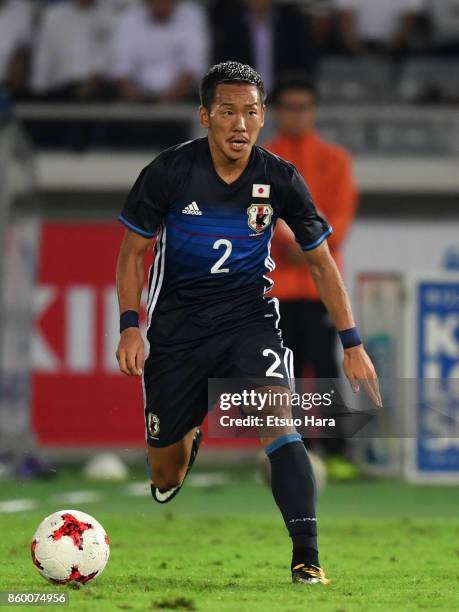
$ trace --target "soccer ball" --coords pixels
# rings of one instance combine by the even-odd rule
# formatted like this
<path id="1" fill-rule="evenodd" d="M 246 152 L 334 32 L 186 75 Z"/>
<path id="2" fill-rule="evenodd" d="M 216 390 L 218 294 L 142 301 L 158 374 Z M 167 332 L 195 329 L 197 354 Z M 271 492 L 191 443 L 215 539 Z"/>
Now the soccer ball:
<path id="1" fill-rule="evenodd" d="M 41 575 L 50 582 L 59 584 L 74 583 L 86 584 L 102 573 L 108 560 L 110 550 L 108 537 L 102 525 L 90 515 L 76 510 L 63 510 L 54 513 L 44 519 L 37 529 L 33 537 L 31 547 L 32 560 Z"/>

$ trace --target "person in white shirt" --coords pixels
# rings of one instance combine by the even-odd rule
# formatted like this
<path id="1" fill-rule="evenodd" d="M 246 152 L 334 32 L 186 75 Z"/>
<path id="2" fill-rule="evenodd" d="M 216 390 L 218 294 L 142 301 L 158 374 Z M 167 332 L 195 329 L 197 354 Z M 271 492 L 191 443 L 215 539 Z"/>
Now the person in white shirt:
<path id="1" fill-rule="evenodd" d="M 0 84 L 12 90 L 13 94 L 24 89 L 26 84 L 27 60 L 28 51 L 31 43 L 33 12 L 30 4 L 24 0 L 0 0 Z"/>
<path id="2" fill-rule="evenodd" d="M 140 6 L 130 9 L 121 17 L 113 37 L 111 59 L 107 75 L 117 83 L 119 95 L 122 99 L 137 101 L 151 98 L 167 101 L 179 100 L 190 94 L 207 68 L 209 57 L 209 34 L 205 12 L 201 7 L 193 2 L 178 2 L 174 0 L 142 0 Z"/>
<path id="3" fill-rule="evenodd" d="M 357 54 L 368 49 L 387 51 L 397 53 L 405 49 L 413 30 L 416 18 L 424 8 L 424 0 L 336 0 L 339 20 L 339 27 L 343 43 L 347 51 Z"/>
<path id="4" fill-rule="evenodd" d="M 89 99 L 96 96 L 101 85 L 100 76 L 103 71 L 103 64 L 105 59 L 104 48 L 104 36 L 101 30 L 100 13 L 95 0 L 72 0 L 47 7 L 44 11 L 36 42 L 32 64 L 31 87 L 33 93 L 48 97 L 68 99 Z"/>

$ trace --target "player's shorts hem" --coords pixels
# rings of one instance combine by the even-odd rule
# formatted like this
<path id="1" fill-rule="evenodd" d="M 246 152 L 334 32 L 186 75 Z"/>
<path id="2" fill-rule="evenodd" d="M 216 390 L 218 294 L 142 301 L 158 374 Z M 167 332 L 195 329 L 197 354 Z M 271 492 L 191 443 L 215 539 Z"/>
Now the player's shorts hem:
<path id="1" fill-rule="evenodd" d="M 198 427 L 203 423 L 196 423 L 195 425 L 187 426 L 186 430 L 182 432 L 176 434 L 172 434 L 166 437 L 156 438 L 148 435 L 146 438 L 146 442 L 149 447 L 156 448 L 162 448 L 170 446 L 178 442 L 184 438 L 191 429 Z"/>
<path id="2" fill-rule="evenodd" d="M 247 387 L 251 389 L 266 388 L 279 387 L 283 387 L 287 389 L 292 390 L 294 380 L 294 376 L 287 378 L 276 378 L 270 377 L 262 378 L 256 377 L 247 376 L 241 377 L 236 380 L 243 381 L 247 380 Z"/>

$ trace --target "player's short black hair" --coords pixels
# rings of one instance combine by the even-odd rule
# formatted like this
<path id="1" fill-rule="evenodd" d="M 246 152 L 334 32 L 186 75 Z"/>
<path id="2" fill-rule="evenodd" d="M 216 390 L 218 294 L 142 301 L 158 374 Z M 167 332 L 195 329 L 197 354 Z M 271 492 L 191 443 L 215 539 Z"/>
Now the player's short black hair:
<path id="1" fill-rule="evenodd" d="M 310 75 L 300 72 L 288 72 L 281 75 L 275 83 L 269 97 L 269 102 L 274 105 L 278 104 L 280 96 L 286 91 L 291 90 L 300 90 L 305 91 L 311 94 L 315 97 L 317 92 L 315 81 Z"/>
<path id="2" fill-rule="evenodd" d="M 202 106 L 209 110 L 215 98 L 216 87 L 220 84 L 225 83 L 231 83 L 250 84 L 256 86 L 259 92 L 262 103 L 264 103 L 266 96 L 264 84 L 261 77 L 251 66 L 234 61 L 226 61 L 212 66 L 202 80 L 200 88 L 200 98 Z"/>

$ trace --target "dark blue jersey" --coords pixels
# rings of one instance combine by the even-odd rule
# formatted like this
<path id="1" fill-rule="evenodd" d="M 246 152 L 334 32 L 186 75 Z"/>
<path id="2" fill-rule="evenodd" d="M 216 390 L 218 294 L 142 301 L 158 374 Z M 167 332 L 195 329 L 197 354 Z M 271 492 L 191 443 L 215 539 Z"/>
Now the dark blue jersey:
<path id="1" fill-rule="evenodd" d="M 154 262 L 149 275 L 148 313 L 149 317 L 149 339 L 159 344 L 177 344 L 194 340 L 275 316 L 273 298 L 264 297 L 273 284 L 265 275 L 275 267 L 270 254 L 270 245 L 277 219 L 282 217 L 290 227 L 303 250 L 310 250 L 321 244 L 332 231 L 327 222 L 318 215 L 306 185 L 294 166 L 260 147 L 254 146 L 247 167 L 238 179 L 230 184 L 225 183 L 216 172 L 206 137 L 175 146 L 163 152 L 141 172 L 128 197 L 120 218 L 127 227 L 145 237 L 156 237 Z"/>

